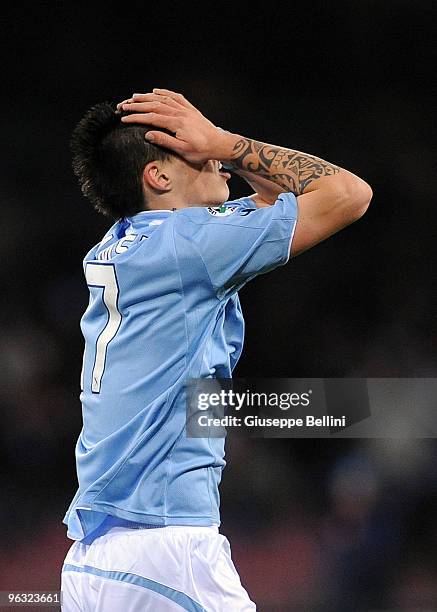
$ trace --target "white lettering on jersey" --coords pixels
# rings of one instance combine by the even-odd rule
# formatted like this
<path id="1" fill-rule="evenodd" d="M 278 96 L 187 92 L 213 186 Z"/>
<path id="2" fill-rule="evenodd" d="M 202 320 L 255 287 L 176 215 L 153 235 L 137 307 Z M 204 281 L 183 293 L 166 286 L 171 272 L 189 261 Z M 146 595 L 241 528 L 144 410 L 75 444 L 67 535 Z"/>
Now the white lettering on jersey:
<path id="1" fill-rule="evenodd" d="M 115 247 L 115 251 L 118 255 L 128 250 L 129 246 L 130 245 L 125 243 L 133 242 L 137 236 L 137 234 L 128 234 L 122 239 L 117 242 Z"/>
<path id="2" fill-rule="evenodd" d="M 101 261 L 107 261 L 111 259 L 115 254 L 120 254 L 128 250 L 130 243 L 134 242 L 138 234 L 131 233 L 133 234 L 128 234 L 119 240 L 114 244 L 109 246 L 103 250 L 97 255 L 97 259 Z"/>

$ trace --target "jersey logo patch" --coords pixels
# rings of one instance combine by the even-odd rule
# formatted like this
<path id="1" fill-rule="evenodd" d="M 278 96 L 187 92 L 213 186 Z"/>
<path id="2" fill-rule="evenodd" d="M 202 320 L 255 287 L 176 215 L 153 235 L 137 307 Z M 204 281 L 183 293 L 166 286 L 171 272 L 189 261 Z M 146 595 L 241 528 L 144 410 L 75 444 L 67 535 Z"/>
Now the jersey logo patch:
<path id="1" fill-rule="evenodd" d="M 221 206 L 219 207 L 208 207 L 207 209 L 210 214 L 214 216 L 219 216 L 223 217 L 228 216 L 234 213 L 239 207 L 237 206 Z"/>

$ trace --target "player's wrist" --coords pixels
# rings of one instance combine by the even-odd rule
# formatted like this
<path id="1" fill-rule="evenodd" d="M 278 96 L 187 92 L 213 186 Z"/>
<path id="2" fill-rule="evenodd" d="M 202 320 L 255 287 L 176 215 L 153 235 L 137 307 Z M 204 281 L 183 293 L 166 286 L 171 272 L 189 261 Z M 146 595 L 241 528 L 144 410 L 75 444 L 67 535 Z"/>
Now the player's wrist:
<path id="1" fill-rule="evenodd" d="M 218 131 L 217 138 L 214 147 L 214 152 L 212 158 L 220 161 L 225 164 L 231 164 L 232 157 L 236 143 L 242 138 L 236 134 L 227 131 L 217 127 Z"/>

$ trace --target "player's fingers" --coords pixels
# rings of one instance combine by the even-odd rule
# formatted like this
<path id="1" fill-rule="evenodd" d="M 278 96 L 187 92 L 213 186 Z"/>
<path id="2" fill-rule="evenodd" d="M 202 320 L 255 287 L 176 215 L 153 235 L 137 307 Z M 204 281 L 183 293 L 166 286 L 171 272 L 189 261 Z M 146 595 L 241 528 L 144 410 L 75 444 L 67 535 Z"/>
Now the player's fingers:
<path id="1" fill-rule="evenodd" d="M 151 113 L 136 113 L 124 116 L 120 119 L 124 123 L 130 123 L 134 124 L 136 123 L 158 127 L 165 128 L 174 133 L 180 126 L 180 122 L 179 118 L 150 112 Z"/>
<path id="2" fill-rule="evenodd" d="M 182 104 L 173 99 L 169 96 L 160 95 L 155 93 L 147 93 L 145 94 L 134 94 L 129 102 L 139 102 L 154 101 L 158 101 L 174 108 L 181 108 Z"/>
<path id="3" fill-rule="evenodd" d="M 163 114 L 173 116 L 177 116 L 180 112 L 178 109 L 163 103 L 160 101 L 151 101 L 149 102 L 140 102 L 124 103 L 122 106 L 122 110 L 130 112 L 155 112 L 159 114 Z"/>
<path id="4" fill-rule="evenodd" d="M 171 136 L 163 132 L 155 131 L 148 131 L 145 135 L 146 140 L 151 143 L 167 148 L 181 154 L 185 151 L 187 147 L 187 143 L 181 140 Z"/>
<path id="5" fill-rule="evenodd" d="M 153 91 L 155 93 L 162 96 L 167 96 L 178 103 L 187 108 L 196 109 L 182 94 L 165 89 L 158 88 L 154 88 Z"/>
<path id="6" fill-rule="evenodd" d="M 116 110 L 121 110 L 122 106 L 130 101 L 130 99 L 127 99 L 123 100 L 124 101 L 118 103 L 116 107 L 118 109 Z"/>

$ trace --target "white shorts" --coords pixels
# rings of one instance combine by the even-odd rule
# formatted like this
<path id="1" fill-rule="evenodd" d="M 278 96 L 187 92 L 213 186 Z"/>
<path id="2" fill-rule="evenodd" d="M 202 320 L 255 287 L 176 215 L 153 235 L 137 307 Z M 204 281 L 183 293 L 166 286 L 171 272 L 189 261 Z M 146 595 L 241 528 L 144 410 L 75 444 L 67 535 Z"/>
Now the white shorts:
<path id="1" fill-rule="evenodd" d="M 134 529 L 122 527 L 113 527 L 105 534 L 96 538 L 90 545 L 75 541 L 67 554 L 62 571 L 62 612 L 179 612 L 183 610 L 194 612 L 243 612 L 257 610 L 242 586 L 239 577 L 231 559 L 229 541 L 218 532 L 218 527 L 202 527 L 176 526 L 150 529 Z"/>

